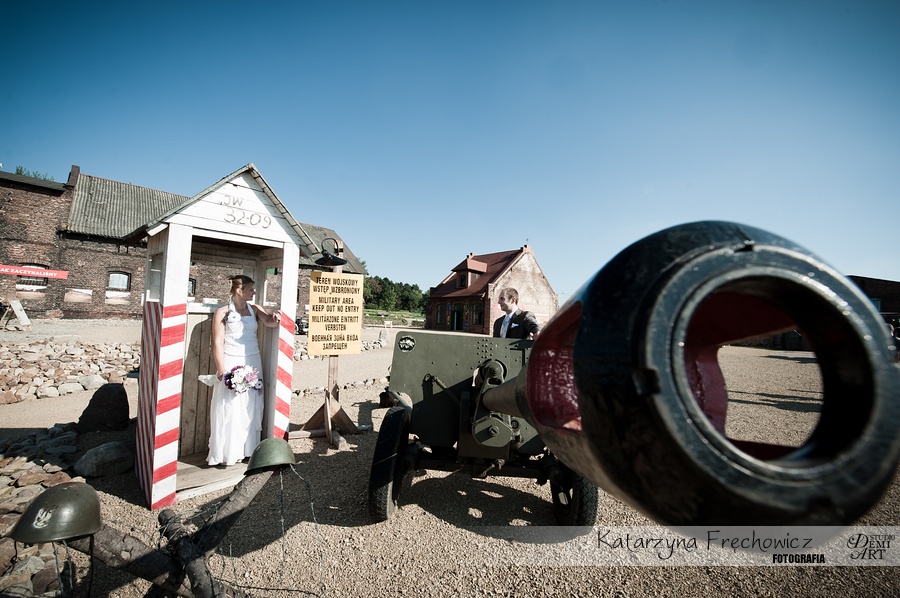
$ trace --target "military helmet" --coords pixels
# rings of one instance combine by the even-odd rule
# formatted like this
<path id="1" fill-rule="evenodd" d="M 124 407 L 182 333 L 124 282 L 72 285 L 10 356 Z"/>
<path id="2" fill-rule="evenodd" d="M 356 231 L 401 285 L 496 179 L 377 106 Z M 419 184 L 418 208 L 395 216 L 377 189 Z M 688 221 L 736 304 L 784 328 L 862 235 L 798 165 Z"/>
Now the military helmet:
<path id="1" fill-rule="evenodd" d="M 260 470 L 269 469 L 273 469 L 277 467 L 296 463 L 293 452 L 288 442 L 281 438 L 274 437 L 265 439 L 259 443 L 252 453 L 245 475 Z"/>
<path id="2" fill-rule="evenodd" d="M 27 544 L 33 544 L 63 540 L 70 540 L 94 534 L 102 528 L 99 498 L 95 490 L 88 484 L 77 482 L 70 482 L 53 486 L 34 498 L 9 534 L 14 540 Z"/>

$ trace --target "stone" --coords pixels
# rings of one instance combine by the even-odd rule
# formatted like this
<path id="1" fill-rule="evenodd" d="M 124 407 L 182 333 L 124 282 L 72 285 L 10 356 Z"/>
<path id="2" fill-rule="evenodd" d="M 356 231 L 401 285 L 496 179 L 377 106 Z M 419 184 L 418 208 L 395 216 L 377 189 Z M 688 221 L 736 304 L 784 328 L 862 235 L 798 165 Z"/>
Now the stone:
<path id="1" fill-rule="evenodd" d="M 20 561 L 14 565 L 11 575 L 26 575 L 31 576 L 43 569 L 45 565 L 44 560 L 37 556 L 32 556 Z"/>
<path id="2" fill-rule="evenodd" d="M 121 442 L 110 442 L 89 450 L 75 463 L 74 470 L 78 475 L 86 477 L 100 477 L 120 474 L 128 471 L 134 467 L 134 452 L 129 446 Z"/>
<path id="3" fill-rule="evenodd" d="M 11 565 L 13 560 L 17 553 L 16 550 L 15 541 L 7 537 L 0 539 L 0 574 L 6 571 Z"/>
<path id="4" fill-rule="evenodd" d="M 39 388 L 37 392 L 37 397 L 38 399 L 54 397 L 59 397 L 60 393 L 58 388 L 53 386 L 45 386 Z"/>
<path id="5" fill-rule="evenodd" d="M 14 575 L 10 575 L 0 578 L 0 594 L 4 598 L 30 598 L 34 596 L 33 586 L 31 582 L 31 577 L 23 574 Z"/>
<path id="6" fill-rule="evenodd" d="M 0 404 L 10 404 L 20 402 L 25 399 L 21 397 L 16 395 L 16 392 L 12 390 L 5 390 L 0 393 Z"/>
<path id="7" fill-rule="evenodd" d="M 39 472 L 28 472 L 18 477 L 15 483 L 17 487 L 29 486 L 43 483 L 51 476 L 41 471 Z"/>
<path id="8" fill-rule="evenodd" d="M 79 419 L 77 426 L 78 432 L 120 430 L 126 429 L 129 424 L 129 406 L 127 393 L 123 384 L 105 384 L 96 391 Z"/>
<path id="9" fill-rule="evenodd" d="M 64 483 L 70 482 L 71 478 L 68 474 L 63 471 L 57 471 L 49 476 L 47 479 L 42 482 L 42 485 L 47 488 L 48 488 Z"/>
<path id="10" fill-rule="evenodd" d="M 84 391 L 84 388 L 79 383 L 75 382 L 68 382 L 61 384 L 58 388 L 60 395 L 65 395 Z"/>
<path id="11" fill-rule="evenodd" d="M 75 428 L 74 422 L 67 423 L 57 423 L 47 430 L 48 434 L 52 437 L 74 430 Z"/>
<path id="12" fill-rule="evenodd" d="M 84 387 L 85 390 L 94 390 L 100 388 L 106 384 L 106 380 L 102 376 L 98 375 L 90 375 L 82 377 L 78 380 L 79 384 Z"/>
<path id="13" fill-rule="evenodd" d="M 16 392 L 16 396 L 23 400 L 29 399 L 35 397 L 35 388 L 28 386 L 19 386 Z"/>
<path id="14" fill-rule="evenodd" d="M 33 587 L 34 594 L 37 596 L 58 590 L 59 588 L 59 575 L 54 562 L 48 562 L 42 570 L 35 573 L 31 580 Z"/>
<path id="15" fill-rule="evenodd" d="M 77 433 L 73 430 L 69 430 L 61 433 L 53 433 L 47 434 L 48 438 L 42 439 L 41 442 L 46 446 L 73 445 L 77 443 Z"/>

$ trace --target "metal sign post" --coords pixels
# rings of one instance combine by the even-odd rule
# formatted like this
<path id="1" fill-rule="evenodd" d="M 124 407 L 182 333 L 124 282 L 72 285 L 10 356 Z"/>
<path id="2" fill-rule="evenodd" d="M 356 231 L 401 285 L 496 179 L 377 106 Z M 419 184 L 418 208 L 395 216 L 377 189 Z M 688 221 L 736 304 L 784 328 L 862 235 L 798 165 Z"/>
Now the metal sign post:
<path id="1" fill-rule="evenodd" d="M 351 274 L 340 275 L 343 271 L 343 265 L 335 265 L 330 274 L 323 272 L 313 272 L 310 281 L 310 295 L 311 309 L 308 336 L 308 350 L 310 355 L 328 355 L 328 378 L 324 404 L 301 428 L 299 432 L 290 433 L 292 438 L 316 435 L 324 427 L 324 435 L 331 446 L 338 447 L 333 432 L 333 426 L 347 434 L 360 433 L 360 429 L 344 411 L 339 401 L 338 367 L 340 354 L 358 354 L 361 350 L 362 302 L 362 276 Z M 343 245 L 338 242 L 336 250 L 339 259 L 343 252 Z"/>

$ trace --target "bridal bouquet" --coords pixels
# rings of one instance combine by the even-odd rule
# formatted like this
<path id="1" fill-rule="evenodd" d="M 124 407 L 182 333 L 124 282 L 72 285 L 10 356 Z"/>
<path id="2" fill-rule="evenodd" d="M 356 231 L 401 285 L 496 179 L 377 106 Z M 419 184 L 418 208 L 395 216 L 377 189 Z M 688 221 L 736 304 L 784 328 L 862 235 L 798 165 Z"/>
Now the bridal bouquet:
<path id="1" fill-rule="evenodd" d="M 249 365 L 236 366 L 223 375 L 223 381 L 227 388 L 237 393 L 242 393 L 250 389 L 262 389 L 263 384 L 259 371 Z"/>

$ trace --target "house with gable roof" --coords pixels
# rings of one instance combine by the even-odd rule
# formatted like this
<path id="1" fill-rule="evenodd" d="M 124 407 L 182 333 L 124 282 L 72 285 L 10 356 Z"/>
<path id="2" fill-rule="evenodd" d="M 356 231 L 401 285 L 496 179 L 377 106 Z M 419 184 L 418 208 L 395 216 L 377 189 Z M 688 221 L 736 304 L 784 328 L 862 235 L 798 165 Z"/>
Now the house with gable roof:
<path id="1" fill-rule="evenodd" d="M 0 171 L 0 264 L 28 268 L 28 275 L 0 276 L 0 298 L 20 300 L 28 313 L 34 317 L 98 318 L 140 318 L 146 274 L 148 224 L 157 222 L 197 202 L 209 189 L 190 197 L 81 173 L 79 167 L 73 165 L 66 182 L 61 183 Z M 317 251 L 328 238 L 344 243 L 333 229 L 297 222 L 271 189 L 253 164 L 249 164 L 222 178 L 220 183 L 245 176 L 259 182 L 291 227 L 295 228 L 303 241 L 300 250 L 297 302 L 299 315 L 309 300 L 309 272 L 323 267 L 316 265 Z M 188 284 L 188 301 L 214 303 L 224 299 L 228 289 L 227 277 L 235 273 L 228 264 L 205 265 L 198 261 L 191 263 Z M 364 267 L 349 248 L 344 246 L 343 257 L 349 261 L 343 270 L 353 273 L 365 273 Z M 280 275 L 274 270 L 265 275 L 271 296 L 279 296 Z"/>
<path id="2" fill-rule="evenodd" d="M 534 312 L 542 328 L 558 310 L 558 297 L 540 267 L 530 246 L 526 245 L 519 249 L 478 255 L 470 253 L 436 286 L 430 289 L 425 325 L 426 329 L 468 332 L 478 334 L 492 334 L 492 322 L 503 314 L 497 303 L 497 296 L 502 288 L 511 287 L 516 288 L 522 308 Z"/>

